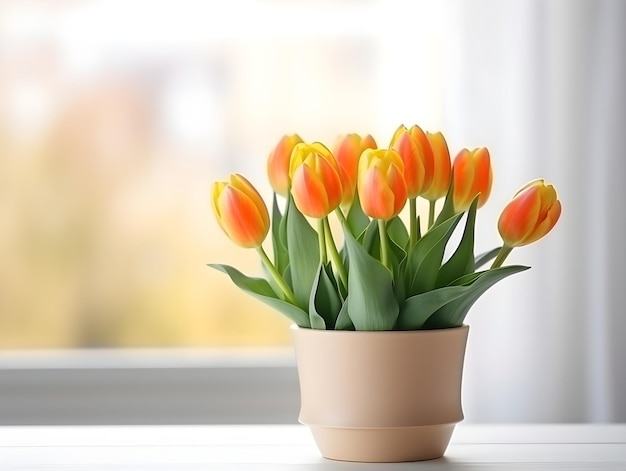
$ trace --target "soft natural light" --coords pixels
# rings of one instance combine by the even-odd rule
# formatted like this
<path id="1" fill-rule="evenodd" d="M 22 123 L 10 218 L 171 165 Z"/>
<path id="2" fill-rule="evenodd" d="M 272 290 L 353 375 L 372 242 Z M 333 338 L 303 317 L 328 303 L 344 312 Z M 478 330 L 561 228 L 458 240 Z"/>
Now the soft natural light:
<path id="1" fill-rule="evenodd" d="M 94 349 L 241 348 L 289 348 L 289 320 L 239 290 L 207 263 L 227 263 L 254 277 L 264 274 L 255 251 L 238 249 L 221 231 L 211 210 L 211 183 L 237 171 L 249 177 L 269 204 L 273 194 L 267 178 L 267 157 L 283 135 L 297 133 L 305 140 L 333 144 L 340 133 L 372 134 L 385 147 L 400 123 L 444 133 L 453 158 L 463 148 L 488 147 L 495 173 L 491 198 L 478 214 L 476 253 L 501 244 L 496 222 L 504 206 L 523 183 L 541 177 L 557 186 L 564 210 L 557 229 L 538 246 L 517 248 L 508 261 L 533 266 L 512 282 L 504 281 L 477 302 L 468 316 L 470 331 L 464 381 L 466 418 L 487 421 L 626 421 L 625 315 L 625 265 L 623 245 L 624 145 L 624 3 L 619 1 L 376 0 L 336 1 L 237 0 L 222 2 L 191 0 L 68 1 L 0 0 L 0 350 L 48 351 Z"/>

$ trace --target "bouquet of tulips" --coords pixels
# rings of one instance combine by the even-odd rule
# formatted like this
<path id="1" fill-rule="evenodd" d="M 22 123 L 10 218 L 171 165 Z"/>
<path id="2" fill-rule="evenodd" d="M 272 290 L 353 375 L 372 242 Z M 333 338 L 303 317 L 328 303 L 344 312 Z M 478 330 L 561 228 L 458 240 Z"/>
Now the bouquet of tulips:
<path id="1" fill-rule="evenodd" d="M 238 287 L 283 313 L 299 326 L 306 328 L 367 331 L 428 329 L 460 326 L 471 307 L 482 294 L 501 279 L 529 268 L 521 265 L 501 266 L 512 249 L 538 240 L 553 228 L 562 212 L 555 188 L 541 180 L 532 181 L 520 189 L 502 212 L 498 223 L 503 245 L 475 256 L 475 231 L 476 211 L 488 200 L 493 182 L 490 155 L 486 148 L 462 149 L 452 163 L 445 137 L 440 133 L 429 133 L 416 126 L 399 126 L 388 148 L 379 148 L 371 136 L 347 135 L 339 138 L 332 152 L 322 142 L 306 143 L 297 135 L 284 136 L 270 155 L 268 161 L 268 175 L 274 194 L 271 218 L 263 200 L 252 184 L 240 174 L 232 174 L 228 182 L 215 182 L 212 191 L 212 204 L 219 225 L 232 241 L 243 247 L 257 249 L 268 278 L 252 278 L 227 265 L 215 264 L 209 265 L 227 274 Z M 332 215 L 338 219 L 343 233 L 343 247 L 338 248 L 329 220 Z M 428 201 L 428 217 L 421 220 L 417 210 L 417 197 Z M 458 224 L 463 226 L 458 245 L 445 251 Z M 273 251 L 271 259 L 262 245 L 270 229 Z M 278 195 L 286 199 L 281 212 Z M 400 215 L 408 200 L 408 214 Z M 490 269 L 480 269 L 491 261 Z"/>

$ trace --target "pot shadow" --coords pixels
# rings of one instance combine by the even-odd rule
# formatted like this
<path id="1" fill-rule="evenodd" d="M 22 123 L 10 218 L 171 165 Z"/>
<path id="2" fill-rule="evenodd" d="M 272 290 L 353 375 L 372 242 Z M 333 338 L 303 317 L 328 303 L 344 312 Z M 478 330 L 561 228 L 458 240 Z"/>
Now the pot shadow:
<path id="1" fill-rule="evenodd" d="M 408 470 L 431 471 L 444 471 L 449 470 L 453 471 L 458 470 L 481 469 L 480 463 L 473 463 L 476 467 L 469 463 L 449 459 L 445 457 L 435 459 L 412 462 L 386 463 L 371 463 L 340 461 L 320 458 L 319 463 L 313 463 L 307 466 L 307 470 L 314 471 L 380 471 L 381 469 L 399 471 Z"/>

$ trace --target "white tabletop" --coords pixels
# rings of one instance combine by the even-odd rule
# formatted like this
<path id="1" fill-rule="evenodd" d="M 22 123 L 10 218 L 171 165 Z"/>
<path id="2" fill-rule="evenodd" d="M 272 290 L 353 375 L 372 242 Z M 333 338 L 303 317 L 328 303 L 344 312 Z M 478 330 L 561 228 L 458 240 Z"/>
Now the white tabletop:
<path id="1" fill-rule="evenodd" d="M 325 460 L 319 453 L 307 428 L 303 426 L 278 425 L 274 426 L 99 426 L 36 427 L 28 426 L 0 427 L 0 471 L 17 470 L 225 470 L 229 471 L 252 470 L 379 470 L 384 469 L 409 470 L 626 470 L 626 425 L 481 425 L 459 424 L 444 458 L 427 462 L 391 464 L 358 464 Z"/>

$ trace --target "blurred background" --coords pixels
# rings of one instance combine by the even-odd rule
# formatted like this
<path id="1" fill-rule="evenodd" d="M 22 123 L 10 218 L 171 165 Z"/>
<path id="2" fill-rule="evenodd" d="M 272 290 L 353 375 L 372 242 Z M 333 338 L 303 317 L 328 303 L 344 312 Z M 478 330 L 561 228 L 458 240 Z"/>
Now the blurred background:
<path id="1" fill-rule="evenodd" d="M 542 176 L 555 185 L 565 208 L 556 230 L 539 244 L 514 251 L 509 262 L 533 265 L 533 269 L 501 283 L 477 302 L 467 320 L 471 327 L 463 394 L 467 419 L 477 421 L 626 421 L 626 314 L 624 234 L 625 165 L 626 2 L 606 0 L 337 1 L 235 0 L 228 2 L 179 1 L 0 0 L 0 349 L 5 352 L 64 349 L 199 347 L 265 348 L 286 347 L 290 342 L 287 320 L 237 290 L 224 276 L 205 267 L 210 262 L 228 263 L 249 274 L 261 274 L 257 254 L 233 246 L 215 224 L 209 203 L 210 185 L 236 171 L 249 176 L 270 203 L 271 190 L 265 176 L 266 157 L 283 134 L 298 133 L 306 140 L 331 143 L 343 132 L 371 133 L 383 146 L 400 123 L 444 132 L 453 155 L 462 147 L 489 147 L 495 175 L 492 197 L 478 216 L 477 252 L 499 245 L 495 221 L 509 198 L 526 181 Z"/>

